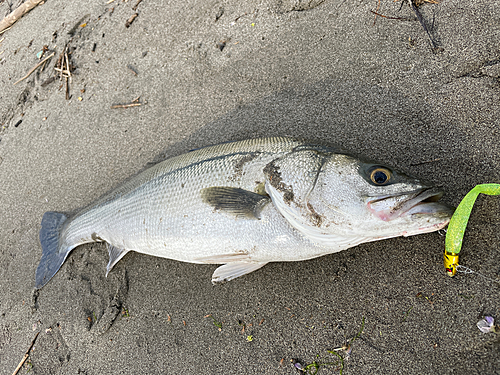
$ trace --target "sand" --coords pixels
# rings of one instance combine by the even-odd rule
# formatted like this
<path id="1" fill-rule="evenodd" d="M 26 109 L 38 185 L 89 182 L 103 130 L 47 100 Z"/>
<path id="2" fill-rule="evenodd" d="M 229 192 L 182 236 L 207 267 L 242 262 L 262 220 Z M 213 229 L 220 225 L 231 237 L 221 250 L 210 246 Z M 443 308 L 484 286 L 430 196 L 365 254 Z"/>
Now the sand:
<path id="1" fill-rule="evenodd" d="M 210 283 L 215 266 L 190 264 L 130 253 L 104 278 L 108 255 L 104 244 L 85 245 L 74 250 L 56 276 L 40 292 L 34 292 L 34 276 L 41 254 L 38 233 L 44 211 L 72 211 L 86 205 L 150 163 L 206 145 L 260 136 L 290 135 L 325 141 L 396 167 L 442 187 L 445 202 L 455 206 L 475 184 L 500 181 L 500 8 L 497 0 L 444 1 L 419 7 L 434 44 L 409 6 L 382 0 L 378 13 L 400 19 L 376 17 L 377 1 L 314 0 L 210 1 L 143 1 L 134 9 L 137 1 L 46 1 L 0 35 L 0 286 L 0 374 L 12 374 L 37 332 L 41 332 L 21 373 L 55 374 L 296 374 L 291 358 L 302 364 L 335 362 L 338 357 L 328 353 L 362 331 L 344 362 L 343 374 L 495 374 L 500 367 L 499 346 L 495 334 L 482 334 L 475 325 L 485 314 L 500 319 L 499 284 L 474 274 L 446 277 L 442 263 L 444 237 L 437 233 L 370 243 L 307 262 L 273 263 L 251 274 L 219 286 Z M 462 265 L 493 279 L 500 275 L 500 198 L 480 197 L 472 214 L 460 259 Z M 47 83 L 66 44 L 70 50 L 71 78 L 68 101 L 63 78 Z M 38 61 L 37 53 L 45 46 L 56 54 L 45 67 L 14 86 Z M 318 374 L 339 374 L 338 365 L 320 367 Z M 139 96 L 140 106 L 112 109 L 113 105 L 130 103 Z M 0 17 L 8 11 L 7 2 L 0 1 Z M 136 12 L 137 16 L 127 28 L 125 24 Z"/>

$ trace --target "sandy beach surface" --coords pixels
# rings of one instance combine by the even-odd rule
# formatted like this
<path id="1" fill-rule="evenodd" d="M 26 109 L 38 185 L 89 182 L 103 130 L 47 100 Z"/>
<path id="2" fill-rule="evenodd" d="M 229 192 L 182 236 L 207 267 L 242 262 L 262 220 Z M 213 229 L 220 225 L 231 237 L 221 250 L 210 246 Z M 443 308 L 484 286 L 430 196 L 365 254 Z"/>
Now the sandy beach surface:
<path id="1" fill-rule="evenodd" d="M 105 277 L 108 252 L 103 244 L 84 245 L 74 250 L 55 277 L 40 291 L 34 292 L 35 271 L 42 253 L 37 234 L 45 211 L 70 212 L 88 204 L 149 164 L 206 145 L 261 136 L 296 136 L 337 144 L 353 153 L 366 156 L 433 182 L 445 191 L 444 202 L 455 206 L 475 184 L 500 181 L 500 2 L 488 0 L 442 0 L 437 4 L 425 3 L 418 7 L 427 32 L 409 3 L 381 0 L 377 12 L 377 0 L 145 1 L 76 1 L 46 0 L 0 36 L 0 374 L 12 374 L 38 332 L 38 337 L 20 374 L 282 374 L 297 374 L 292 358 L 304 366 L 320 362 L 319 375 L 340 373 L 339 356 L 343 358 L 343 374 L 500 374 L 500 342 L 497 335 L 481 333 L 475 325 L 486 314 L 500 320 L 500 271 L 500 197 L 480 197 L 471 216 L 459 262 L 477 273 L 449 278 L 443 268 L 444 237 L 437 233 L 367 243 L 345 251 L 304 262 L 272 263 L 253 273 L 222 285 L 212 286 L 210 277 L 217 266 L 188 264 L 131 252 Z M 66 47 L 71 75 L 67 92 L 64 78 L 55 70 Z M 45 48 L 44 56 L 56 54 L 26 79 L 13 85 L 41 60 L 36 55 Z M 10 0 L 0 0 L 0 18 L 9 12 Z M 113 105 L 132 103 L 140 105 L 112 109 Z M 356 336 L 349 349 L 337 349 Z"/>

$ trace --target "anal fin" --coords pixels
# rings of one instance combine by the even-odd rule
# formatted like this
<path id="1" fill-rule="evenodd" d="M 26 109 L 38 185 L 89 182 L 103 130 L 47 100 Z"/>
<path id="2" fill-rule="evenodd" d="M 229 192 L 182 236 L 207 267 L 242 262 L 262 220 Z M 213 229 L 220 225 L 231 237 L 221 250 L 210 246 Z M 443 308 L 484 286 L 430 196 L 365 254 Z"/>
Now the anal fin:
<path id="1" fill-rule="evenodd" d="M 268 263 L 266 262 L 261 263 L 251 262 L 231 262 L 233 263 L 228 263 L 221 266 L 216 269 L 212 276 L 212 284 L 228 281 L 244 275 L 254 271 L 262 267 Z"/>
<path id="2" fill-rule="evenodd" d="M 121 259 L 127 254 L 129 250 L 126 250 L 120 249 L 108 243 L 107 244 L 109 255 L 109 260 L 108 264 L 106 268 L 107 269 L 106 273 L 106 277 L 111 270 L 117 262 Z"/>

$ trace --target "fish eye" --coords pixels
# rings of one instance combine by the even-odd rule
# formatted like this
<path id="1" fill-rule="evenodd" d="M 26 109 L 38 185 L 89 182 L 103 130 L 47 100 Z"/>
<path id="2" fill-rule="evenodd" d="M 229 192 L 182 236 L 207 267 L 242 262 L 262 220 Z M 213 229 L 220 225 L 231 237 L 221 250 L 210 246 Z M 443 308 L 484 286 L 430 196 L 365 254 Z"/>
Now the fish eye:
<path id="1" fill-rule="evenodd" d="M 388 183 L 391 177 L 391 172 L 387 169 L 379 167 L 376 167 L 370 174 L 370 178 L 373 183 L 377 185 L 384 185 Z"/>

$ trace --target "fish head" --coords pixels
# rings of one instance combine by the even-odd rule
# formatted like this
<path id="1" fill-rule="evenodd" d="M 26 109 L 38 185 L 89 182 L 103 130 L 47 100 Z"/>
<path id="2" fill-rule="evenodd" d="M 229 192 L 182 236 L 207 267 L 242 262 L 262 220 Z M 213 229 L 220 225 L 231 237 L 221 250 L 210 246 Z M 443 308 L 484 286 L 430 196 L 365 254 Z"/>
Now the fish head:
<path id="1" fill-rule="evenodd" d="M 435 231 L 447 225 L 453 212 L 451 208 L 441 203 L 437 202 L 442 195 L 440 190 L 426 183 L 378 163 L 364 161 L 348 155 L 307 149 L 291 153 L 275 160 L 266 167 L 266 190 L 277 208 L 292 226 L 314 242 L 325 245 L 339 241 L 351 246 L 359 243 L 400 236 L 407 236 Z"/>

